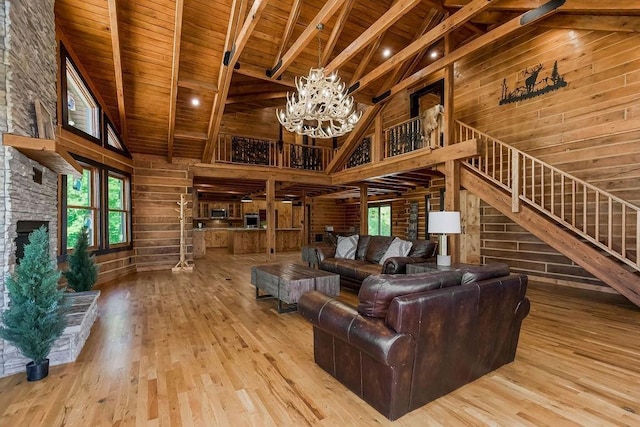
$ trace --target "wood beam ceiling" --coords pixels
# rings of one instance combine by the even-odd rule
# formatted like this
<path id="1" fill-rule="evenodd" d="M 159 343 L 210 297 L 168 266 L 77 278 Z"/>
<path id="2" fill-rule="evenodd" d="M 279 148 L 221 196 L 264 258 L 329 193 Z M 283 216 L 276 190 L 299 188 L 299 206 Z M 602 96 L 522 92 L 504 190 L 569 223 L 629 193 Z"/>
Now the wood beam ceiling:
<path id="1" fill-rule="evenodd" d="M 471 3 L 460 10 L 429 31 L 417 40 L 412 43 L 366 75 L 351 86 L 351 92 L 355 92 L 360 90 L 387 73 L 397 65 L 406 61 L 422 50 L 428 48 L 431 44 L 440 39 L 445 35 L 458 28 L 477 14 L 489 7 L 495 0 L 473 0 Z"/>
<path id="2" fill-rule="evenodd" d="M 180 50 L 182 35 L 182 26 L 183 18 L 184 0 L 176 0 L 175 11 L 173 47 L 172 68 L 172 72 L 170 93 L 169 114 L 168 139 L 167 159 L 168 163 L 172 163 L 173 154 L 174 138 L 176 114 L 179 69 L 180 61 Z"/>
<path id="3" fill-rule="evenodd" d="M 410 10 L 418 4 L 421 0 L 398 0 L 389 10 L 339 54 L 325 67 L 327 75 L 328 74 L 338 69 L 347 62 L 368 45 L 376 38 L 382 34 Z"/>
<path id="4" fill-rule="evenodd" d="M 122 67 L 118 20 L 118 12 L 116 0 L 108 0 L 108 5 L 113 58 L 118 110 L 120 122 L 120 127 L 121 137 L 126 145 L 128 141 L 128 133 L 126 113 L 124 93 L 124 87 Z"/>
<path id="5" fill-rule="evenodd" d="M 479 49 L 492 43 L 522 28 L 530 25 L 556 12 L 558 8 L 546 8 L 544 4 L 541 7 L 525 13 L 511 20 L 497 28 L 479 37 L 455 50 L 395 85 L 391 89 L 378 96 L 381 98 L 387 99 L 399 93 L 420 82 L 434 72 L 442 69 L 447 66 Z M 559 0 L 558 4 L 563 3 Z"/>
<path id="6" fill-rule="evenodd" d="M 580 30 L 601 31 L 622 32 L 635 33 L 640 32 L 640 16 L 613 16 L 591 15 L 578 15 L 558 14 L 558 15 L 550 17 L 539 24 L 541 27 Z"/>
<path id="7" fill-rule="evenodd" d="M 317 33 L 317 25 L 323 23 L 328 19 L 344 4 L 345 0 L 329 0 L 309 23 L 303 32 L 299 37 L 271 70 L 268 70 L 268 75 L 274 80 L 278 78 L 291 64 L 311 41 Z"/>
<path id="8" fill-rule="evenodd" d="M 233 69 L 239 57 L 247 43 L 264 10 L 269 2 L 269 0 L 255 0 L 242 27 L 235 37 L 235 33 L 240 20 L 244 15 L 245 2 L 239 2 L 239 0 L 234 0 L 227 33 L 226 44 L 225 42 L 226 50 L 220 69 L 218 84 L 218 92 L 215 96 L 209 123 L 208 136 L 203 152 L 202 161 L 206 163 L 212 162 L 216 146 L 224 109 L 230 86 L 233 73 Z"/>

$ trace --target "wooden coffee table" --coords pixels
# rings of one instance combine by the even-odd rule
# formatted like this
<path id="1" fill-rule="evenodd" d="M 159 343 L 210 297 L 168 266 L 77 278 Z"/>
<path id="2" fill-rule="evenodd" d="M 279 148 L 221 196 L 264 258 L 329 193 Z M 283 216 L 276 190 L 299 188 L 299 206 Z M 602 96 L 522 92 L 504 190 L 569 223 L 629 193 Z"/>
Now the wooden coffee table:
<path id="1" fill-rule="evenodd" d="M 340 275 L 295 264 L 272 264 L 266 265 L 251 266 L 251 282 L 256 288 L 256 299 L 276 298 L 278 313 L 297 311 L 297 303 L 301 295 L 312 290 L 317 290 L 331 296 L 338 296 L 340 291 Z M 283 307 L 283 303 L 289 306 Z"/>

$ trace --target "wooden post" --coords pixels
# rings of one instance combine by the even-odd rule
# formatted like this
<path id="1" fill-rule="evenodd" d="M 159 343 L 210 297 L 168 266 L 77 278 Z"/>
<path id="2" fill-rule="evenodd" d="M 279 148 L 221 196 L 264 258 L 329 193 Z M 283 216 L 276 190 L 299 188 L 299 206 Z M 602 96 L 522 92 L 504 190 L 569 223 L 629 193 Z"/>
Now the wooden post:
<path id="1" fill-rule="evenodd" d="M 189 266 L 186 260 L 186 245 L 185 226 L 186 228 L 185 219 L 185 208 L 188 203 L 185 199 L 185 195 L 184 193 L 180 195 L 180 201 L 176 202 L 180 208 L 175 210 L 179 213 L 180 223 L 180 260 L 172 270 L 174 272 L 189 272 L 193 271 L 193 266 Z"/>
<path id="2" fill-rule="evenodd" d="M 520 155 L 517 151 L 513 150 L 512 152 L 511 179 L 512 207 L 512 212 L 516 213 L 521 211 L 520 210 L 521 178 Z M 551 194 L 553 195 L 554 190 L 553 185 L 553 179 L 551 182 Z M 554 201 L 552 196 L 551 203 L 551 208 L 553 212 L 553 205 Z"/>
<path id="3" fill-rule="evenodd" d="M 302 205 L 302 244 L 305 245 L 309 244 L 309 229 L 310 225 L 307 220 L 308 216 L 307 207 L 307 202 L 306 191 L 302 191 L 301 199 Z"/>
<path id="4" fill-rule="evenodd" d="M 276 240 L 276 234 L 275 225 L 276 221 L 275 216 L 275 180 L 271 178 L 266 181 L 266 194 L 267 208 L 266 206 L 267 213 L 266 248 L 267 254 L 271 257 L 275 254 Z"/>
<path id="5" fill-rule="evenodd" d="M 368 234 L 368 185 L 364 184 L 360 186 L 360 227 L 359 234 L 363 235 Z"/>
<path id="6" fill-rule="evenodd" d="M 382 114 L 378 114 L 374 120 L 374 136 L 371 142 L 371 163 L 374 164 L 379 163 L 384 157 L 385 148 L 384 133 L 383 125 Z"/>
<path id="7" fill-rule="evenodd" d="M 453 65 L 448 65 L 444 71 L 444 147 L 455 144 L 454 95 L 454 80 Z M 460 162 L 456 160 L 445 161 L 445 211 L 460 211 Z M 460 256 L 460 236 L 453 234 L 449 236 L 449 252 L 453 263 L 459 262 Z M 445 55 L 453 50 L 453 41 L 448 34 L 445 38 Z"/>

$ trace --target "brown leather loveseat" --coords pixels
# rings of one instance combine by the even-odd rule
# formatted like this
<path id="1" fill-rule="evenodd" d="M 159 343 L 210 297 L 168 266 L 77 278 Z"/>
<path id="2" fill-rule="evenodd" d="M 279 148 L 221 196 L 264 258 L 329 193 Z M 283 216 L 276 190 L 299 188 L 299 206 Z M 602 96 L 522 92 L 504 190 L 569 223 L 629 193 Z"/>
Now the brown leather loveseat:
<path id="1" fill-rule="evenodd" d="M 303 294 L 298 305 L 299 313 L 313 324 L 315 362 L 386 417 L 393 420 L 514 360 L 522 321 L 529 313 L 529 300 L 525 297 L 527 276 L 510 274 L 506 264 L 490 264 L 464 270 L 428 272 L 408 275 L 374 275 L 365 280 L 359 293 L 357 309 L 316 291 Z"/>
<path id="2" fill-rule="evenodd" d="M 371 275 L 378 274 L 401 274 L 406 272 L 406 265 L 412 263 L 419 263 L 431 261 L 436 254 L 437 244 L 428 240 L 417 239 L 411 241 L 411 248 L 406 257 L 396 256 L 388 258 L 381 264 L 379 262 L 393 241 L 395 237 L 383 236 L 358 235 L 358 241 L 354 259 L 336 258 L 336 246 L 325 245 L 316 247 L 318 265 L 320 269 L 340 275 L 341 286 L 358 291 L 364 279 Z"/>

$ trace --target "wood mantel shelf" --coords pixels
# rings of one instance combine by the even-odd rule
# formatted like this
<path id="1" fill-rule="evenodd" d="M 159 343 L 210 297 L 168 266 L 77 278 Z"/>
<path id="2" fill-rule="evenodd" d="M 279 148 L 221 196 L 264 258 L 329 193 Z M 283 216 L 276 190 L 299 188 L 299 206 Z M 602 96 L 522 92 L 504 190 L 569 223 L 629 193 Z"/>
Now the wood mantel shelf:
<path id="1" fill-rule="evenodd" d="M 60 174 L 78 176 L 82 174 L 82 168 L 78 162 L 74 159 L 64 147 L 55 140 L 29 137 L 12 134 L 3 134 L 3 144 L 14 148 L 33 160 L 37 161 L 44 166 Z"/>

